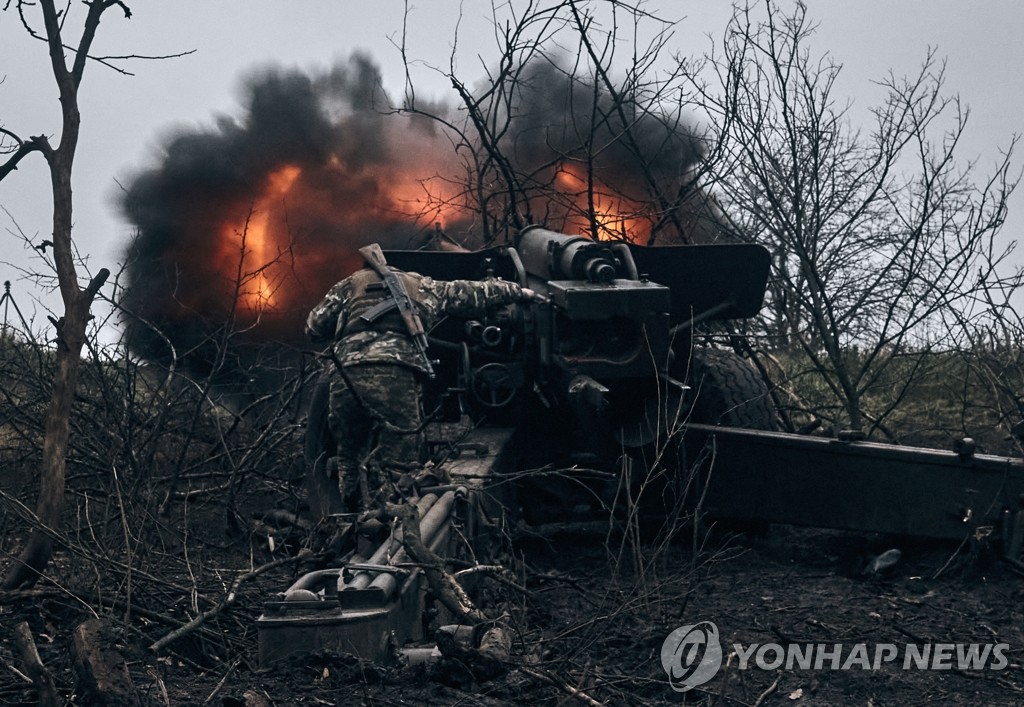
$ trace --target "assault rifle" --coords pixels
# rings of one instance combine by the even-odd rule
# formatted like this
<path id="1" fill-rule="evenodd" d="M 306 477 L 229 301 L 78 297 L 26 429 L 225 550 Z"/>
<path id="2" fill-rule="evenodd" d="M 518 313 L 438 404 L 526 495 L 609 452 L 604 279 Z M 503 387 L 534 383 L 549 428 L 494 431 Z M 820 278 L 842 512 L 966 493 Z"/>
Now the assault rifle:
<path id="1" fill-rule="evenodd" d="M 425 330 L 414 301 L 410 297 L 403 281 L 388 265 L 382 250 L 378 244 L 374 243 L 360 248 L 359 251 L 369 266 L 380 275 L 391 296 L 391 297 L 362 314 L 361 318 L 370 323 L 389 311 L 397 308 L 408 332 L 431 378 L 435 375 L 430 357 L 427 351 L 428 344 Z"/>

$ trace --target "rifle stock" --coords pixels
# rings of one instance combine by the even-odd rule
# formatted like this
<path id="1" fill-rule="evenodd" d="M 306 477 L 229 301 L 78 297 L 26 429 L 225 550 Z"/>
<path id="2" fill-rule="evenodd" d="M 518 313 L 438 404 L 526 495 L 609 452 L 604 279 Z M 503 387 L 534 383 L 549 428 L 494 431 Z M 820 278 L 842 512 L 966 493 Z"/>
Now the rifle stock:
<path id="1" fill-rule="evenodd" d="M 431 378 L 435 375 L 427 351 L 428 344 L 425 330 L 415 304 L 409 295 L 404 283 L 401 278 L 397 276 L 387 263 L 382 250 L 378 244 L 374 243 L 363 247 L 359 249 L 369 267 L 379 274 L 389 291 L 402 318 L 406 328 Z"/>

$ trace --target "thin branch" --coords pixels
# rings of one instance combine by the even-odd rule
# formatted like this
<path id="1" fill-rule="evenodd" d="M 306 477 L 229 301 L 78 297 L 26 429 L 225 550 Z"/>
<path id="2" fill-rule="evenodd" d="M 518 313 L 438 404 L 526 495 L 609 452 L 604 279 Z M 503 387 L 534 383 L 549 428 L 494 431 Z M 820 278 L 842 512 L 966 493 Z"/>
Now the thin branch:
<path id="1" fill-rule="evenodd" d="M 0 133 L 7 135 L 17 142 L 18 147 L 7 161 L 0 166 L 0 181 L 16 169 L 23 158 L 33 152 L 41 152 L 47 160 L 51 158 L 53 151 L 46 137 L 41 135 L 31 137 L 28 141 L 24 141 L 10 131 L 0 128 Z"/>
<path id="2" fill-rule="evenodd" d="M 286 565 L 309 559 L 313 554 L 310 550 L 303 548 L 297 555 L 272 561 L 237 576 L 224 596 L 214 607 L 197 615 L 193 620 L 166 635 L 149 646 L 149 650 L 154 653 L 159 653 L 170 644 L 191 633 L 197 629 L 210 619 L 215 617 L 232 606 L 236 602 L 239 589 L 244 582 L 252 580 L 270 570 Z"/>

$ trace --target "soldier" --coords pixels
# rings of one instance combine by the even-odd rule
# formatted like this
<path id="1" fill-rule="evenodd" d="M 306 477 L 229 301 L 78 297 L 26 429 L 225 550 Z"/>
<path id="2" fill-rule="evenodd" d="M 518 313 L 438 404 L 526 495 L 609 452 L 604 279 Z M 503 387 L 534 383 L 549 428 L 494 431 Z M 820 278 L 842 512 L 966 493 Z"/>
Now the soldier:
<path id="1" fill-rule="evenodd" d="M 344 511 L 351 512 L 366 508 L 377 496 L 393 471 L 406 472 L 419 464 L 420 452 L 422 378 L 431 374 L 430 363 L 426 358 L 423 331 L 431 328 L 443 315 L 474 316 L 489 308 L 534 299 L 534 291 L 498 279 L 438 281 L 420 274 L 389 269 L 377 245 L 360 249 L 369 265 L 334 285 L 307 317 L 306 332 L 313 342 L 333 344 L 335 371 L 330 383 L 329 427 L 337 445 L 337 456 L 328 461 L 328 474 L 336 467 Z"/>

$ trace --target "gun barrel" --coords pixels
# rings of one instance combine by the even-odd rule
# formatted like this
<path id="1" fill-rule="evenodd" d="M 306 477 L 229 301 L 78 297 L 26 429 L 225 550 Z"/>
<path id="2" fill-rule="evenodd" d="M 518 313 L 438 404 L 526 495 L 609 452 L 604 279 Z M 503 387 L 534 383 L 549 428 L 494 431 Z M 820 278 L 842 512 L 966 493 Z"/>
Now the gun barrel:
<path id="1" fill-rule="evenodd" d="M 529 226 L 519 234 L 516 247 L 521 257 L 526 270 L 531 274 L 546 280 L 585 280 L 597 283 L 609 282 L 617 277 L 630 275 L 636 269 L 630 267 L 632 263 L 624 263 L 620 258 L 629 256 L 628 250 L 615 249 L 615 244 L 598 242 L 581 235 L 573 236 L 556 232 L 537 226 Z"/>

